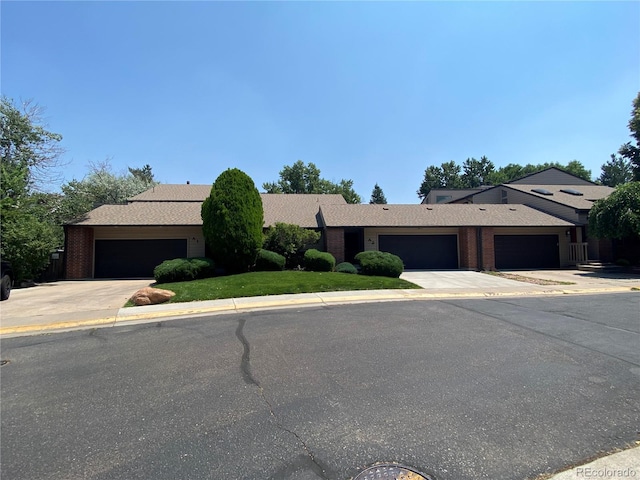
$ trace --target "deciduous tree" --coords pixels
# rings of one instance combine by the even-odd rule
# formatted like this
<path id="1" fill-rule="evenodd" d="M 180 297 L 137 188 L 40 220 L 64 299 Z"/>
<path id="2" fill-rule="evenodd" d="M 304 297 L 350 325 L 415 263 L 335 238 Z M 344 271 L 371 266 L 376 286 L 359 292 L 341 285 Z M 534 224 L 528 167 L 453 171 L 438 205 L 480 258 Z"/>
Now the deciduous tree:
<path id="1" fill-rule="evenodd" d="M 629 237 L 640 237 L 640 182 L 634 181 L 623 185 L 618 186 L 614 192 L 606 198 L 596 201 L 589 212 L 589 234 L 598 238 L 614 238 L 619 239 Z"/>
<path id="2" fill-rule="evenodd" d="M 633 102 L 633 108 L 631 114 L 631 118 L 628 125 L 632 137 L 634 141 L 628 142 L 621 146 L 618 153 L 630 163 L 634 174 L 634 180 L 640 181 L 640 91 Z"/>
<path id="3" fill-rule="evenodd" d="M 279 174 L 281 176 L 277 182 L 269 182 L 263 183 L 263 187 L 267 193 L 308 194 L 342 194 L 347 203 L 361 203 L 362 199 L 353 188 L 353 180 L 342 179 L 339 183 L 335 183 L 320 177 L 320 171 L 314 163 L 310 163 L 306 165 L 300 159 L 292 165 L 283 167 Z"/>

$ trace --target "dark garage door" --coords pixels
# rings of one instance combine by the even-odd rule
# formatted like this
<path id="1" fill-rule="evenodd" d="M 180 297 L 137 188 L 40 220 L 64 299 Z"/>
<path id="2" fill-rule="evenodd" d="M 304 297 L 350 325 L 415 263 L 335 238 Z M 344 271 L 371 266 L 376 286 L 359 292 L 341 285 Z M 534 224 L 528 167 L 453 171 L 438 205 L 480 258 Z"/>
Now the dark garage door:
<path id="1" fill-rule="evenodd" d="M 95 278 L 119 278 L 152 277 L 154 267 L 168 259 L 187 257 L 187 239 L 157 239 L 155 240 L 95 240 Z"/>
<path id="2" fill-rule="evenodd" d="M 543 268 L 556 268 L 560 266 L 559 253 L 559 240 L 558 235 L 495 235 L 494 240 L 495 257 L 496 269 Z"/>
<path id="3" fill-rule="evenodd" d="M 381 235 L 379 238 L 379 250 L 392 253 L 400 257 L 403 261 L 406 269 L 458 269 L 458 260 L 457 235 Z"/>

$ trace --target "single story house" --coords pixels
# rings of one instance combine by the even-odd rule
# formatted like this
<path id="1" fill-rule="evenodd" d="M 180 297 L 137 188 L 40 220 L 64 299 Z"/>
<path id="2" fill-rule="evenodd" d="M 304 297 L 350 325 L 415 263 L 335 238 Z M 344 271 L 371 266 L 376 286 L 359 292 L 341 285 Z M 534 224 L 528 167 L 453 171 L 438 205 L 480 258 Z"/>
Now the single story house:
<path id="1" fill-rule="evenodd" d="M 476 191 L 451 203 L 400 205 L 347 204 L 341 195 L 262 194 L 265 228 L 278 222 L 292 223 L 322 232 L 321 247 L 335 256 L 337 261 L 351 261 L 359 251 L 378 250 L 395 253 L 403 259 L 407 269 L 463 269 L 482 270 L 528 268 L 553 268 L 571 265 L 588 258 L 585 228 L 589 202 L 596 197 L 606 196 L 612 190 L 572 177 L 559 170 L 530 175 L 527 183 L 516 182 Z M 66 227 L 66 279 L 149 277 L 156 265 L 169 258 L 205 256 L 206 250 L 200 214 L 201 204 L 210 193 L 211 185 L 161 184 L 132 198 L 124 205 L 102 205 Z M 554 195 L 530 191 L 543 186 Z M 579 189 L 582 195 L 561 191 Z"/>

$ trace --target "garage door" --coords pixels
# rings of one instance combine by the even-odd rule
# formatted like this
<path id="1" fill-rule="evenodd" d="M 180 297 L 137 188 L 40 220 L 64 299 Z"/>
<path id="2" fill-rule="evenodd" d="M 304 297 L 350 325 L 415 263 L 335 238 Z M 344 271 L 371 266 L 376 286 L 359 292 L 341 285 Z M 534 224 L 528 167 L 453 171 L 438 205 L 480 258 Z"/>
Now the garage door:
<path id="1" fill-rule="evenodd" d="M 187 256 L 187 239 L 159 239 L 155 240 L 95 240 L 95 278 L 119 278 L 152 277 L 154 268 L 165 260 Z"/>
<path id="2" fill-rule="evenodd" d="M 543 268 L 556 268 L 560 266 L 559 253 L 559 240 L 558 235 L 495 235 L 494 240 L 495 257 L 496 269 Z"/>
<path id="3" fill-rule="evenodd" d="M 379 238 L 379 250 L 392 253 L 398 256 L 403 260 L 406 269 L 458 269 L 458 260 L 457 235 L 381 235 Z"/>

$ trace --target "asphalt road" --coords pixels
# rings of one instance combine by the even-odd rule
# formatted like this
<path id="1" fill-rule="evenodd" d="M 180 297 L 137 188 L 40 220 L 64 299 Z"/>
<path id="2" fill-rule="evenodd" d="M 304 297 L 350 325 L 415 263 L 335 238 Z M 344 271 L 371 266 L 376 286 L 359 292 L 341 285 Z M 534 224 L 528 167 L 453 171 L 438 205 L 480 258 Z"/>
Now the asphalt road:
<path id="1" fill-rule="evenodd" d="M 230 315 L 117 328 L 8 339 L 1 341 L 1 358 L 10 362 L 1 367 L 1 478 L 11 479 L 182 479 L 217 478 L 348 479 L 375 462 L 400 462 L 443 480 L 534 478 L 640 440 L 640 293 L 608 295 L 382 303 Z"/>

